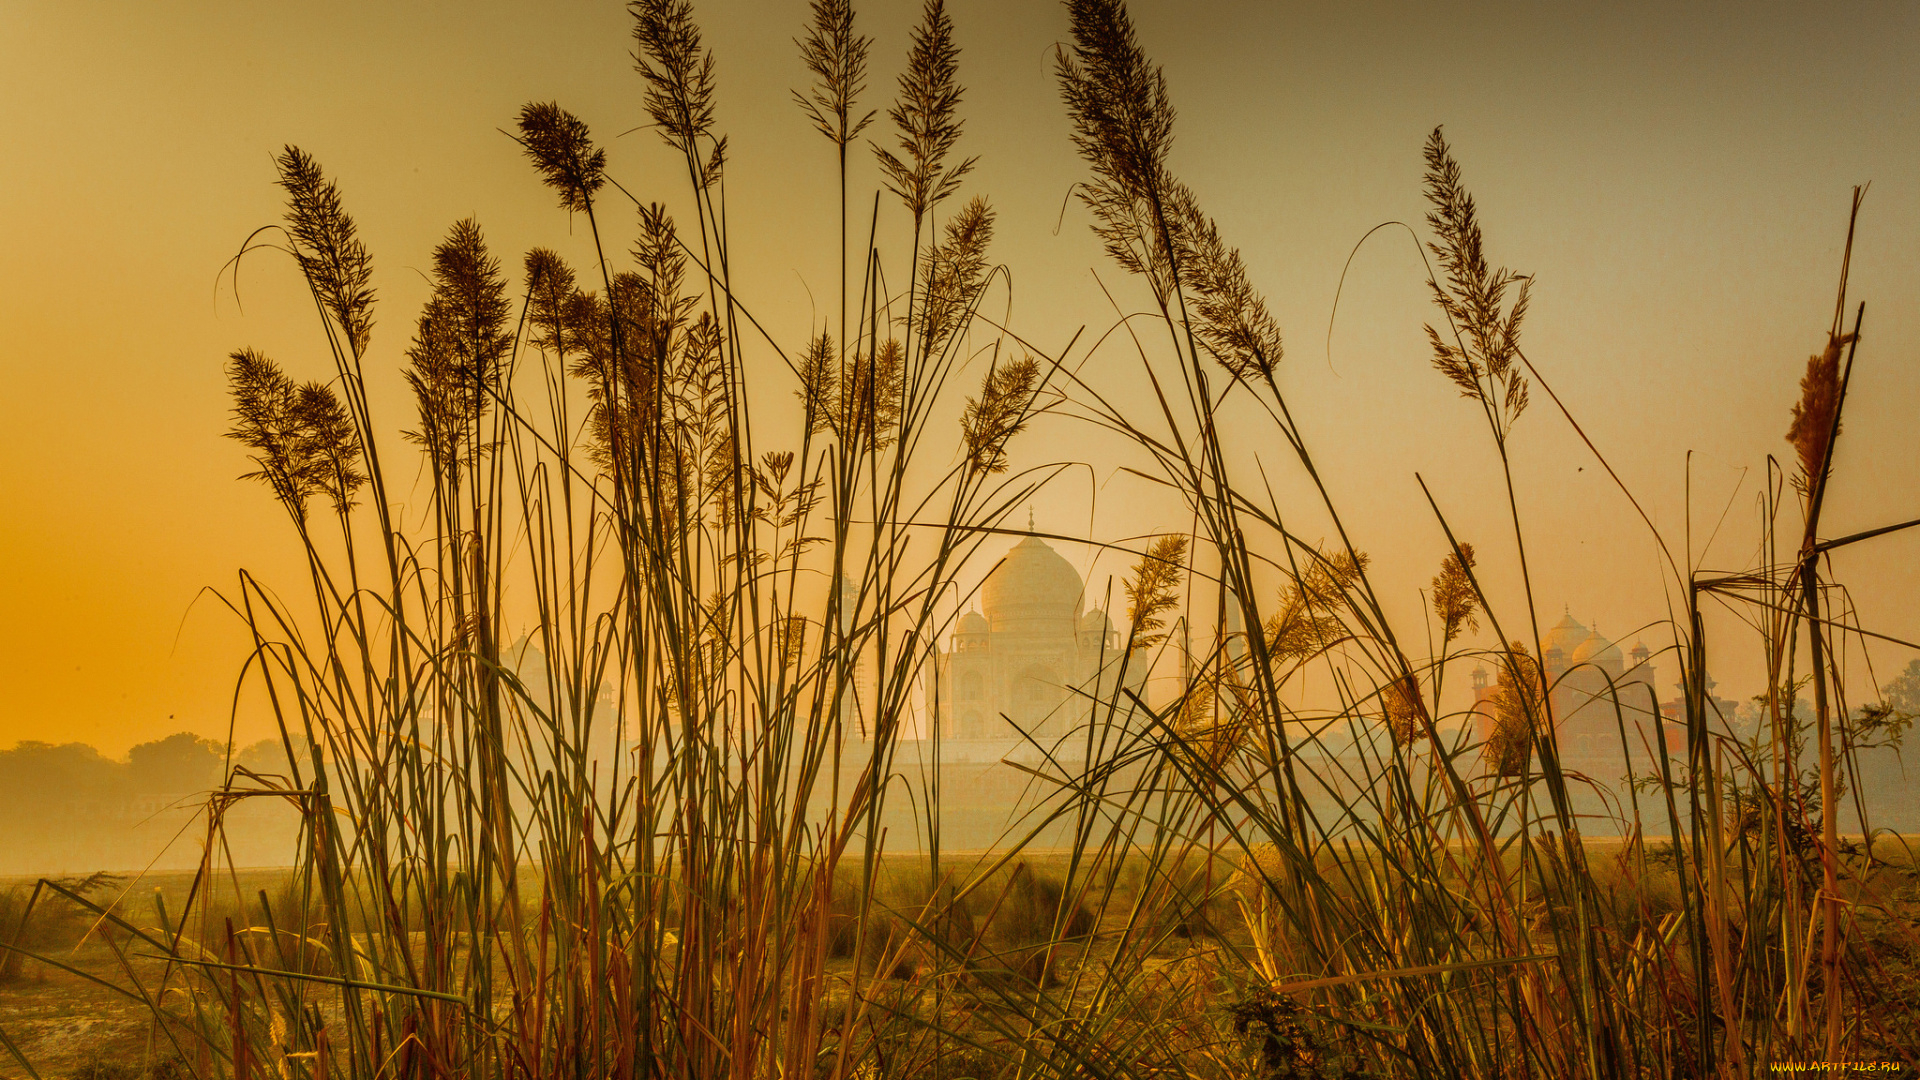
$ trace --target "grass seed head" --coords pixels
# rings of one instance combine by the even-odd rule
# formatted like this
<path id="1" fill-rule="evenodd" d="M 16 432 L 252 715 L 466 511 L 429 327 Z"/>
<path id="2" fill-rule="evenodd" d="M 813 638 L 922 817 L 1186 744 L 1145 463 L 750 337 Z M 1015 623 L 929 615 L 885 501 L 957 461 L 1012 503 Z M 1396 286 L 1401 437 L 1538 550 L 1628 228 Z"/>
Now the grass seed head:
<path id="1" fill-rule="evenodd" d="M 709 135 L 714 119 L 713 100 L 716 84 L 713 55 L 702 46 L 700 30 L 694 20 L 690 0 L 634 0 L 627 6 L 634 19 L 635 67 L 646 82 L 645 107 L 666 141 L 690 157 L 697 156 L 696 141 Z"/>
<path id="2" fill-rule="evenodd" d="M 1365 553 L 1350 554 L 1343 551 L 1328 557 L 1315 552 L 1306 566 L 1281 587 L 1278 606 L 1263 626 L 1268 653 L 1276 661 L 1297 663 L 1321 654 L 1347 635 L 1347 626 L 1339 614 L 1347 606 L 1347 591 L 1360 580 L 1370 559 Z"/>
<path id="3" fill-rule="evenodd" d="M 1132 574 L 1122 584 L 1128 602 L 1129 644 L 1136 649 L 1149 648 L 1164 638 L 1164 615 L 1176 607 L 1189 549 L 1189 538 L 1185 533 L 1158 537 L 1136 563 Z"/>
<path id="4" fill-rule="evenodd" d="M 605 152 L 594 146 L 585 122 L 552 102 L 526 104 L 518 118 L 522 145 L 547 184 L 560 192 L 560 206 L 570 212 L 590 211 L 592 197 L 605 182 Z"/>
<path id="5" fill-rule="evenodd" d="M 1439 572 L 1431 581 L 1433 609 L 1442 627 L 1443 642 L 1450 643 L 1464 631 L 1477 632 L 1479 628 L 1477 609 L 1478 600 L 1470 570 L 1476 564 L 1472 544 L 1461 543 L 1457 553 L 1450 553 L 1444 558 Z"/>
<path id="6" fill-rule="evenodd" d="M 345 211 L 336 185 L 325 177 L 317 162 L 298 147 L 287 145 L 276 159 L 281 185 L 288 195 L 287 228 L 295 256 L 309 285 L 325 309 L 334 317 L 346 338 L 352 356 L 363 355 L 370 339 L 374 293 L 371 284 L 371 256 L 358 238 L 354 219 Z"/>
<path id="7" fill-rule="evenodd" d="M 985 199 L 977 196 L 946 224 L 946 240 L 930 249 L 921 270 L 924 305 L 921 324 L 923 355 L 935 355 L 965 324 L 985 287 L 987 266 L 986 250 L 993 236 L 994 213 Z"/>
<path id="8" fill-rule="evenodd" d="M 1384 716 L 1396 745 L 1409 745 L 1427 737 L 1428 731 L 1426 707 L 1416 677 L 1409 674 L 1392 679 L 1381 691 Z"/>
<path id="9" fill-rule="evenodd" d="M 916 227 L 931 209 L 952 194 L 977 160 L 969 157 L 948 168 L 946 161 L 961 135 L 962 123 L 956 112 L 964 91 L 957 80 L 958 48 L 953 39 L 953 27 L 942 0 L 926 0 L 922 20 L 913 32 L 907 68 L 899 78 L 899 96 L 888 112 L 898 131 L 897 141 L 904 158 L 876 145 L 875 152 L 887 185 L 914 216 Z"/>
<path id="10" fill-rule="evenodd" d="M 1796 452 L 1801 471 L 1793 480 L 1796 488 L 1809 495 L 1827 464 L 1832 438 L 1838 431 L 1836 416 L 1840 401 L 1841 359 L 1842 350 L 1852 339 L 1852 335 L 1830 336 L 1828 346 L 1820 353 L 1811 355 L 1800 383 L 1802 397 L 1793 405 L 1791 425 L 1786 437 Z"/>
<path id="11" fill-rule="evenodd" d="M 854 104 L 863 89 L 871 40 L 853 32 L 854 13 L 849 0 L 813 0 L 807 38 L 799 42 L 802 58 L 816 79 L 809 95 L 794 91 L 794 98 L 818 130 L 843 150 L 852 140 L 857 139 L 876 114 L 870 111 L 856 120 L 853 116 Z"/>
<path id="12" fill-rule="evenodd" d="M 526 255 L 524 264 L 527 286 L 527 319 L 532 330 L 531 343 L 563 361 L 567 356 L 579 351 L 580 326 L 572 321 L 574 297 L 578 294 L 575 275 L 564 259 L 550 249 L 536 247 Z"/>
<path id="13" fill-rule="evenodd" d="M 1022 430 L 1033 415 L 1032 406 L 1040 384 L 1038 363 L 1030 356 L 992 368 L 984 379 L 979 396 L 968 400 L 961 419 L 963 441 L 971 467 L 984 473 L 1000 473 L 1007 468 L 1005 450 L 1007 442 Z"/>
<path id="14" fill-rule="evenodd" d="M 354 494 L 367 482 L 360 468 L 360 446 L 350 418 L 332 389 L 316 382 L 297 386 L 272 360 L 248 348 L 230 354 L 227 370 L 235 420 L 227 435 L 251 449 L 256 468 L 241 477 L 264 481 L 296 520 L 305 521 L 307 502 L 316 494 L 325 494 L 341 515 L 351 510 Z"/>
<path id="15" fill-rule="evenodd" d="M 488 252 L 479 225 L 471 218 L 456 223 L 447 238 L 434 250 L 434 290 L 418 323 L 406 377 L 415 394 L 420 428 L 407 436 L 427 449 L 442 475 L 474 460 L 479 450 L 474 438 L 513 336 L 507 326 L 510 307 L 497 260 Z"/>
<path id="16" fill-rule="evenodd" d="M 1510 643 L 1502 660 L 1492 696 L 1493 728 L 1485 753 L 1490 772 L 1502 778 L 1521 775 L 1531 754 L 1534 732 L 1545 728 L 1549 721 L 1540 668 L 1522 643 L 1515 641 Z"/>
<path id="17" fill-rule="evenodd" d="M 1430 292 L 1448 322 L 1444 331 L 1428 325 L 1425 329 L 1434 354 L 1434 366 L 1460 389 L 1463 396 L 1483 403 L 1494 423 L 1496 436 L 1502 440 L 1528 404 L 1528 385 L 1519 368 L 1518 334 L 1527 312 L 1532 278 L 1503 268 L 1489 269 L 1484 252 L 1484 238 L 1473 199 L 1462 184 L 1460 167 L 1437 126 L 1425 146 L 1425 188 L 1432 207 L 1426 218 L 1439 240 L 1428 244 L 1443 272 L 1444 281 L 1429 277 Z M 1518 286 L 1511 306 L 1505 302 L 1508 289 Z"/>

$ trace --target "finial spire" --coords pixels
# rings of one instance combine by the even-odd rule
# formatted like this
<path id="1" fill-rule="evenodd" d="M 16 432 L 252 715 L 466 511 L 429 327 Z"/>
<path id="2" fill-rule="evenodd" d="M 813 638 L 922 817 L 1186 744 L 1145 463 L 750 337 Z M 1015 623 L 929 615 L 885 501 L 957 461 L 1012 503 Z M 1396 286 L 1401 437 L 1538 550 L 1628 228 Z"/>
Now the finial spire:
<path id="1" fill-rule="evenodd" d="M 1029 506 L 1029 534 L 1033 533 L 1035 530 L 1034 514 L 1033 509 Z"/>

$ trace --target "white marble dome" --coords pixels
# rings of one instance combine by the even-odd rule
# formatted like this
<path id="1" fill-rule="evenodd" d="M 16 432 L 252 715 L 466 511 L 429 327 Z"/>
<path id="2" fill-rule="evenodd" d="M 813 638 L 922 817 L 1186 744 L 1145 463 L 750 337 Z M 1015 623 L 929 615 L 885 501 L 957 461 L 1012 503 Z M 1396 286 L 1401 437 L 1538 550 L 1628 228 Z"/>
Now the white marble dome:
<path id="1" fill-rule="evenodd" d="M 995 633 L 1024 630 L 1063 633 L 1070 638 L 1082 607 L 1083 583 L 1068 561 L 1037 537 L 1029 536 L 1016 545 L 986 579 L 981 591 L 983 612 Z"/>

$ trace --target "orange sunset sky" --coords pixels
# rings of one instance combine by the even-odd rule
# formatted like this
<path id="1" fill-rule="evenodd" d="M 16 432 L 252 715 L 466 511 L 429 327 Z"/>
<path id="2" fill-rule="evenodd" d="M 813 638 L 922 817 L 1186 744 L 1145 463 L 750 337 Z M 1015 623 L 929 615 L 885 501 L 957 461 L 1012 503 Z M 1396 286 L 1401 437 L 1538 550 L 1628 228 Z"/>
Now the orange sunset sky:
<path id="1" fill-rule="evenodd" d="M 1536 276 L 1526 349 L 1685 560 L 1732 569 L 1750 563 L 1766 455 L 1780 454 L 1799 375 L 1831 319 L 1851 185 L 1868 182 L 1849 293 L 1868 309 L 1827 522 L 1833 535 L 1920 515 L 1920 8 L 1910 4 L 1782 5 L 1137 3 L 1132 14 L 1180 109 L 1173 164 L 1245 259 L 1287 337 L 1281 384 L 1384 587 L 1410 621 L 1445 545 L 1414 479 L 1417 472 L 1488 563 L 1512 562 L 1496 460 L 1478 416 L 1428 364 L 1426 271 L 1405 229 L 1382 229 L 1342 269 L 1369 228 L 1394 220 L 1421 226 L 1421 143 L 1442 123 L 1480 206 L 1492 260 Z M 224 357 L 243 345 L 263 349 L 303 380 L 331 371 L 311 303 L 288 262 L 268 252 L 222 272 L 251 231 L 280 219 L 271 155 L 290 142 L 312 153 L 338 182 L 375 260 L 379 302 L 370 385 L 397 448 L 412 407 L 399 375 L 432 248 L 453 221 L 472 214 L 509 270 L 536 244 L 582 259 L 587 244 L 503 132 L 526 101 L 557 100 L 591 124 L 620 182 L 644 200 L 685 201 L 685 172 L 646 124 L 625 11 L 619 3 L 134 3 L 0 2 L 0 692 L 0 748 L 22 739 L 91 742 L 109 753 L 178 730 L 225 736 L 247 641 L 216 595 L 243 568 L 295 590 L 302 570 L 287 524 L 225 431 Z M 1050 67 L 1067 22 L 1056 3 L 951 0 L 966 90 L 962 152 L 980 159 L 962 194 L 987 194 L 1000 214 L 993 256 L 1010 271 L 988 305 L 1045 349 L 1090 328 L 1071 359 L 1126 393 L 1136 362 L 1116 341 L 1085 351 L 1116 316 L 1147 298 L 1106 261 L 1069 187 L 1082 176 Z M 719 69 L 718 129 L 729 136 L 728 204 L 740 292 L 774 334 L 795 346 L 825 317 L 837 273 L 834 157 L 789 96 L 808 79 L 793 43 L 807 14 L 803 0 L 695 3 Z M 1544 622 L 1570 611 L 1623 639 L 1668 616 L 1673 599 L 1651 538 L 1542 392 L 1515 432 L 1516 479 Z M 1021 461 L 1085 460 L 1032 508 L 1040 529 L 1108 539 L 1184 523 L 1119 468 L 1133 462 L 1070 418 L 1053 417 L 1022 438 Z M 1920 639 L 1920 530 L 1851 550 L 1834 564 L 1869 629 Z M 884 114 L 919 5 L 872 0 L 856 9 L 875 45 L 865 106 L 884 110 L 868 137 L 890 138 Z M 762 414 L 791 405 L 784 368 L 753 348 Z M 849 205 L 863 232 L 879 178 L 866 151 L 856 154 Z M 878 244 L 904 280 L 904 215 L 883 201 Z M 1720 691 L 1754 693 L 1760 673 L 1730 659 Z M 242 697 L 235 723 L 242 742 L 267 733 L 257 706 Z M 1094 588 L 1124 568 L 1069 551 Z M 1891 644 L 1872 656 L 1882 682 L 1913 656 Z M 1495 572 L 1495 603 L 1518 604 L 1518 576 Z M 1284 473 L 1280 446 L 1244 449 Z M 1305 488 L 1279 475 L 1282 502 Z"/>

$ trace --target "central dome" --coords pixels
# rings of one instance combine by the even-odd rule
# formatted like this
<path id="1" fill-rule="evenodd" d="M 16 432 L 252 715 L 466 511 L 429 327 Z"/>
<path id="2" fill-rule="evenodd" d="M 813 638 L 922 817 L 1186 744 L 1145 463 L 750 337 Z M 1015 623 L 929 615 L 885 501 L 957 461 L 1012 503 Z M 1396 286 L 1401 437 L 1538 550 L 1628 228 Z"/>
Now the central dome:
<path id="1" fill-rule="evenodd" d="M 1083 581 L 1067 560 L 1038 538 L 1030 535 L 1014 547 L 985 581 L 982 590 L 982 608 L 995 633 L 1024 630 L 1061 633 L 1070 638 L 1082 608 Z"/>
<path id="2" fill-rule="evenodd" d="M 1581 644 L 1591 635 L 1591 631 L 1566 613 L 1561 621 L 1551 628 L 1545 636 L 1541 646 L 1544 652 L 1560 651 L 1563 660 L 1570 661 Z"/>

